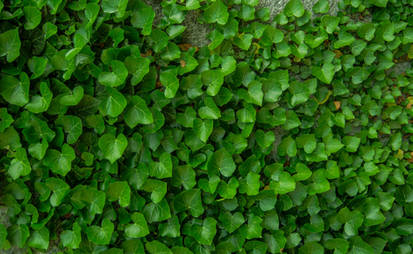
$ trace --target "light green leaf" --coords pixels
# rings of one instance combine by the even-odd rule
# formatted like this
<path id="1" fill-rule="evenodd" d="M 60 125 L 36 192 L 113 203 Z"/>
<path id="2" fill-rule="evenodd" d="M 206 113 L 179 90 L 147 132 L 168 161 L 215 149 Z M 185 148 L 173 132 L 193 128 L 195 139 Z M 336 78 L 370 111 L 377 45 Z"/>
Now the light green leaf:
<path id="1" fill-rule="evenodd" d="M 115 89 L 107 86 L 106 91 L 106 95 L 101 98 L 100 99 L 100 103 L 98 107 L 101 113 L 105 116 L 116 117 L 122 113 L 125 108 L 127 104 L 127 100 L 125 98 L 122 93 L 121 93 Z"/>
<path id="2" fill-rule="evenodd" d="M 204 14 L 204 18 L 207 23 L 215 23 L 215 22 L 221 25 L 222 25 L 226 24 L 228 19 L 229 15 L 227 8 L 228 8 L 223 2 L 222 0 L 217 0 L 211 4 L 205 9 Z"/>
<path id="3" fill-rule="evenodd" d="M 219 173 L 226 177 L 230 177 L 232 175 L 236 168 L 236 166 L 231 154 L 224 148 L 221 148 L 213 153 L 208 162 L 207 165 L 209 175 L 215 175 Z"/>
<path id="4" fill-rule="evenodd" d="M 24 14 L 26 21 L 25 25 L 24 23 L 24 28 L 27 30 L 32 30 L 37 27 L 40 23 L 42 19 L 42 14 L 40 10 L 34 6 L 25 6 L 23 9 Z"/>
<path id="5" fill-rule="evenodd" d="M 28 240 L 28 246 L 34 248 L 38 249 L 47 250 L 49 246 L 49 231 L 46 227 L 42 227 L 41 229 L 33 231 L 31 234 L 30 238 Z"/>
<path id="6" fill-rule="evenodd" d="M 109 163 L 113 163 L 117 160 L 120 159 L 128 144 L 128 140 L 127 139 L 122 133 L 116 137 L 112 134 L 108 133 L 106 134 L 105 134 L 99 138 L 98 145 L 100 149 L 103 153 L 104 158 L 109 160 L 111 162 Z"/>
<path id="7" fill-rule="evenodd" d="M 124 115 L 124 119 L 126 124 L 131 128 L 135 127 L 139 124 L 152 124 L 154 120 L 153 117 L 152 113 L 143 99 L 137 95 L 130 97 L 130 99 L 129 104 Z"/>
<path id="8" fill-rule="evenodd" d="M 15 29 L 9 30 L 0 34 L 0 57 L 2 57 L 7 55 L 7 62 L 13 62 L 20 54 L 21 41 L 20 40 L 18 29 L 17 28 Z"/>
<path id="9" fill-rule="evenodd" d="M 134 223 L 126 225 L 125 230 L 125 234 L 127 237 L 134 238 L 138 238 L 143 237 L 149 234 L 149 230 L 145 219 L 143 214 L 141 213 L 136 212 L 132 214 L 131 218 Z"/>
<path id="10" fill-rule="evenodd" d="M 89 240 L 90 241 L 98 245 L 108 245 L 110 242 L 114 229 L 114 225 L 109 219 L 105 218 L 102 222 L 101 227 L 94 225 L 87 227 L 86 228 L 85 232 Z"/>
<path id="11" fill-rule="evenodd" d="M 221 223 L 221 224 L 230 234 L 232 233 L 242 225 L 245 221 L 244 216 L 239 212 L 232 214 L 229 212 L 219 213 L 219 219 Z"/>
<path id="12" fill-rule="evenodd" d="M 9 175 L 15 180 L 21 176 L 24 176 L 29 175 L 32 169 L 30 163 L 28 159 L 26 150 L 21 147 L 17 149 L 15 155 L 14 153 L 14 158 L 11 162 L 8 171 Z"/>
<path id="13" fill-rule="evenodd" d="M 53 96 L 52 92 L 46 82 L 41 82 L 40 85 L 40 92 L 41 96 L 37 95 L 32 96 L 31 101 L 27 104 L 26 104 L 25 108 L 29 111 L 36 114 L 44 112 L 48 109 L 52 100 Z"/>
<path id="14" fill-rule="evenodd" d="M 114 87 L 121 86 L 125 81 L 128 75 L 128 70 L 125 66 L 123 62 L 117 60 L 113 60 L 110 64 L 110 69 L 111 67 L 112 72 L 103 72 L 99 74 L 98 81 L 101 84 L 105 86 Z"/>
<path id="15" fill-rule="evenodd" d="M 68 193 L 70 189 L 70 186 L 64 181 L 58 178 L 51 177 L 51 178 L 46 179 L 45 183 L 48 188 L 53 192 L 52 196 L 50 198 L 50 204 L 54 207 L 55 207 L 59 206 L 65 197 Z"/>
<path id="16" fill-rule="evenodd" d="M 298 18 L 299 17 L 303 16 L 305 11 L 304 6 L 301 0 L 290 0 L 287 4 L 284 9 L 284 14 L 285 12 L 286 16 L 290 17 L 294 16 Z"/>
<path id="17" fill-rule="evenodd" d="M 76 158 L 75 152 L 71 146 L 67 144 L 63 144 L 61 152 L 57 150 L 53 149 L 49 149 L 46 154 L 46 156 L 43 162 L 44 165 L 50 169 L 53 173 L 58 174 L 62 176 L 65 176 L 71 169 L 71 165 L 72 161 Z"/>
<path id="18" fill-rule="evenodd" d="M 211 96 L 213 96 L 217 95 L 224 81 L 224 77 L 223 73 L 219 70 L 208 70 L 201 73 L 201 76 L 203 84 L 207 87 L 207 94 Z"/>
<path id="19" fill-rule="evenodd" d="M 178 69 L 176 68 L 172 69 L 169 69 L 161 72 L 160 77 L 160 81 L 163 86 L 165 86 L 165 91 L 164 93 L 166 98 L 174 98 L 179 88 L 179 78 L 178 80 L 177 75 Z"/>
<path id="20" fill-rule="evenodd" d="M 125 14 L 126 9 L 128 2 L 128 0 L 102 0 L 101 4 L 102 8 L 105 13 L 111 13 L 109 14 L 115 13 L 117 18 L 122 18 Z"/>
<path id="21" fill-rule="evenodd" d="M 144 184 L 142 188 L 143 188 L 144 191 L 152 193 L 151 194 L 151 200 L 156 204 L 157 204 L 162 201 L 167 191 L 167 186 L 166 182 L 154 179 L 148 179 Z"/>
<path id="22" fill-rule="evenodd" d="M 172 158 L 170 154 L 171 153 L 163 152 L 159 158 L 159 162 L 157 162 L 151 167 L 150 172 L 150 176 L 160 179 L 172 177 Z"/>
<path id="23" fill-rule="evenodd" d="M 133 12 L 131 18 L 131 23 L 134 27 L 141 28 L 142 30 L 142 35 L 148 35 L 151 33 L 152 29 L 152 24 L 155 17 L 155 13 L 152 8 L 151 6 L 145 4 L 142 0 L 137 0 L 139 1 L 135 1 L 135 6 L 134 4 Z"/>
<path id="24" fill-rule="evenodd" d="M 19 106 L 23 106 L 29 102 L 29 95 L 30 81 L 27 75 L 23 71 L 20 75 L 20 80 L 12 76 L 8 75 L 2 75 L 0 81 L 0 93 L 5 100 L 9 103 Z"/>
<path id="25" fill-rule="evenodd" d="M 57 118 L 55 122 L 58 126 L 59 125 L 63 126 L 64 130 L 65 131 L 67 135 L 66 140 L 68 144 L 74 144 L 78 139 L 82 133 L 83 132 L 82 127 L 82 121 L 79 117 L 75 116 L 67 115 L 62 115 Z"/>
<path id="26" fill-rule="evenodd" d="M 62 242 L 63 246 L 69 248 L 74 249 L 78 249 L 82 239 L 81 236 L 81 228 L 77 222 L 76 221 L 73 225 L 72 230 L 67 230 L 63 231 L 60 235 L 60 238 Z"/>
<path id="27" fill-rule="evenodd" d="M 151 254 L 173 254 L 173 252 L 164 244 L 156 240 L 153 241 L 149 242 L 148 241 L 145 245 L 146 250 Z"/>

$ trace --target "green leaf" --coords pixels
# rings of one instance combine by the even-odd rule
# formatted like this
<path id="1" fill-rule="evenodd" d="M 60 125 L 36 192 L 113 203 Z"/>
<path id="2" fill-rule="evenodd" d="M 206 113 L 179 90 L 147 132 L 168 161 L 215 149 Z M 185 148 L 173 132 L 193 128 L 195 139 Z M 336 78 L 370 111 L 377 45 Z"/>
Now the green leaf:
<path id="1" fill-rule="evenodd" d="M 78 139 L 82 133 L 83 132 L 82 127 L 82 121 L 79 117 L 75 116 L 67 115 L 63 115 L 58 117 L 55 122 L 58 126 L 59 125 L 63 126 L 64 130 L 65 131 L 67 135 L 66 140 L 68 144 L 74 144 Z"/>
<path id="2" fill-rule="evenodd" d="M 59 7 L 62 1 L 63 0 L 48 0 L 47 3 L 47 4 L 50 8 L 50 12 L 53 16 L 54 15 L 56 14 Z"/>
<path id="3" fill-rule="evenodd" d="M 49 230 L 45 227 L 41 228 L 41 229 L 33 231 L 29 239 L 28 240 L 28 246 L 34 248 L 38 249 L 47 250 L 49 246 Z"/>
<path id="4" fill-rule="evenodd" d="M 53 192 L 52 196 L 50 198 L 50 204 L 54 207 L 56 207 L 60 205 L 65 197 L 68 193 L 70 189 L 70 187 L 67 183 L 60 179 L 51 177 L 51 178 L 46 179 L 45 183 L 48 188 Z"/>
<path id="5" fill-rule="evenodd" d="M 148 35 L 151 33 L 152 29 L 152 24 L 155 17 L 155 13 L 151 7 L 145 4 L 142 0 L 137 0 L 139 1 L 135 1 L 133 11 L 131 18 L 131 23 L 134 27 L 141 28 L 142 30 L 142 35 Z"/>
<path id="6" fill-rule="evenodd" d="M 42 96 L 36 95 L 32 96 L 30 102 L 24 107 L 29 111 L 36 114 L 44 112 L 48 109 L 52 100 L 53 96 L 52 92 L 46 82 L 41 82 L 40 85 L 40 95 Z"/>
<path id="7" fill-rule="evenodd" d="M 153 241 L 149 242 L 148 241 L 145 245 L 146 250 L 151 254 L 173 254 L 173 252 L 164 244 L 156 240 Z"/>
<path id="8" fill-rule="evenodd" d="M 357 30 L 358 35 L 362 38 L 367 41 L 371 41 L 374 37 L 374 36 L 376 29 L 375 24 L 371 23 L 363 23 Z"/>
<path id="9" fill-rule="evenodd" d="M 144 207 L 144 208 L 143 212 L 148 223 L 158 222 L 166 220 L 172 217 L 171 216 L 170 208 L 167 201 L 163 198 L 162 201 L 156 204 L 157 203 L 150 203 Z"/>
<path id="10" fill-rule="evenodd" d="M 0 133 L 4 132 L 7 128 L 9 128 L 14 121 L 13 117 L 8 113 L 7 108 L 0 108 Z"/>
<path id="11" fill-rule="evenodd" d="M 230 234 L 234 232 L 236 230 L 243 224 L 244 224 L 245 220 L 243 216 L 240 212 L 237 212 L 233 214 L 227 211 L 228 212 L 220 213 L 219 215 L 219 219 L 221 223 L 221 224 Z"/>
<path id="12" fill-rule="evenodd" d="M 75 249 L 79 248 L 79 246 L 81 242 L 81 228 L 77 222 L 76 221 L 73 225 L 72 230 L 67 230 L 63 231 L 60 235 L 60 238 L 62 242 L 63 246 L 68 248 Z"/>
<path id="13" fill-rule="evenodd" d="M 24 14 L 26 21 L 25 25 L 24 23 L 24 28 L 27 30 L 32 30 L 37 27 L 40 23 L 42 19 L 42 15 L 41 11 L 37 8 L 33 6 L 25 6 L 23 9 Z"/>
<path id="14" fill-rule="evenodd" d="M 341 140 L 336 139 L 331 136 L 328 136 L 328 137 L 324 139 L 325 146 L 327 154 L 328 155 L 338 152 L 344 145 L 339 141 Z"/>
<path id="15" fill-rule="evenodd" d="M 219 70 L 208 70 L 201 73 L 202 80 L 203 84 L 207 87 L 207 94 L 211 96 L 216 96 L 220 90 L 221 86 L 222 86 L 224 81 L 224 77 L 223 73 Z"/>
<path id="16" fill-rule="evenodd" d="M 339 30 L 338 35 L 339 40 L 335 41 L 333 45 L 336 49 L 351 45 L 355 40 L 355 37 L 351 34 L 344 31 L 340 31 Z"/>
<path id="17" fill-rule="evenodd" d="M 278 148 L 278 153 L 281 157 L 282 156 L 288 155 L 290 157 L 294 157 L 295 156 L 297 152 L 296 143 L 294 139 L 290 136 L 288 136 L 282 140 Z"/>
<path id="18" fill-rule="evenodd" d="M 369 0 L 370 3 L 376 6 L 384 8 L 386 7 L 388 0 Z"/>
<path id="19" fill-rule="evenodd" d="M 259 106 L 262 106 L 262 102 L 263 100 L 264 94 L 262 90 L 262 84 L 258 82 L 254 82 L 253 80 L 248 86 L 248 94 L 251 102 Z"/>
<path id="20" fill-rule="evenodd" d="M 196 128 L 199 139 L 203 142 L 206 143 L 213 130 L 213 120 L 208 119 L 204 120 L 198 119 L 199 118 L 195 119 L 193 123 L 194 128 L 195 130 Z"/>
<path id="21" fill-rule="evenodd" d="M 87 227 L 86 226 L 85 232 L 89 240 L 90 241 L 98 245 L 108 245 L 110 242 L 114 228 L 114 224 L 108 219 L 106 218 L 102 220 L 102 222 L 101 227 L 94 225 Z"/>
<path id="22" fill-rule="evenodd" d="M 327 0 L 318 0 L 316 4 L 313 6 L 312 11 L 315 13 L 327 13 L 329 10 L 329 1 Z"/>
<path id="23" fill-rule="evenodd" d="M 301 122 L 297 115 L 294 111 L 290 110 L 286 112 L 286 122 L 284 124 L 284 129 L 289 130 L 293 129 L 300 126 L 301 124 Z"/>
<path id="24" fill-rule="evenodd" d="M 82 99 L 84 95 L 84 90 L 82 86 L 75 86 L 72 91 L 68 92 L 70 93 L 65 95 L 61 96 L 59 102 L 61 105 L 68 106 L 74 106 L 78 104 Z"/>
<path id="25" fill-rule="evenodd" d="M 128 106 L 124 115 L 125 122 L 130 128 L 134 128 L 135 127 L 139 124 L 152 124 L 154 120 L 153 117 L 152 113 L 143 99 L 137 95 L 131 97 Z"/>
<path id="26" fill-rule="evenodd" d="M 35 79 L 39 77 L 43 74 L 46 69 L 47 63 L 48 63 L 48 59 L 44 57 L 34 57 L 28 60 L 28 66 L 31 72 L 33 73 L 31 79 Z"/>
<path id="27" fill-rule="evenodd" d="M 169 37 L 168 36 L 165 32 L 159 29 L 156 29 L 151 32 L 151 38 L 153 46 L 153 50 L 157 53 L 164 49 L 168 44 Z"/>
<path id="28" fill-rule="evenodd" d="M 248 104 L 243 108 L 242 108 L 236 112 L 237 117 L 240 122 L 243 123 L 254 123 L 256 118 L 256 111 L 254 107 L 250 104 Z"/>
<path id="29" fill-rule="evenodd" d="M 8 103 L 22 107 L 29 102 L 29 94 L 30 82 L 28 76 L 23 71 L 20 75 L 20 80 L 19 80 L 12 76 L 8 75 L 2 75 L 0 81 L 0 93 L 2 96 Z"/>
<path id="30" fill-rule="evenodd" d="M 99 191 L 95 188 L 82 185 L 78 185 L 77 187 L 72 190 L 71 202 L 73 206 L 77 209 L 81 209 L 87 206 L 92 218 L 96 214 L 102 214 L 103 210 L 105 204 L 106 196 L 105 192 Z"/>
<path id="31" fill-rule="evenodd" d="M 217 30 L 213 30 L 208 36 L 211 42 L 208 46 L 209 49 L 212 50 L 216 49 L 217 47 L 221 45 L 225 38 L 223 34 Z"/>
<path id="32" fill-rule="evenodd" d="M 300 162 L 299 162 L 295 165 L 295 169 L 296 173 L 293 177 L 296 181 L 303 181 L 311 177 L 312 173 L 312 171 L 304 164 Z"/>
<path id="33" fill-rule="evenodd" d="M 402 134 L 400 132 L 396 132 L 398 133 L 393 134 L 390 139 L 389 142 L 390 145 L 393 151 L 397 151 L 401 147 L 402 143 Z"/>
<path id="34" fill-rule="evenodd" d="M 205 104 L 205 106 L 200 107 L 198 111 L 199 116 L 203 119 L 217 119 L 221 117 L 221 113 L 219 108 L 216 105 L 214 101 L 211 97 L 207 97 L 204 102 Z"/>
<path id="35" fill-rule="evenodd" d="M 170 154 L 171 153 L 163 152 L 159 158 L 159 162 L 156 162 L 154 166 L 151 167 L 150 172 L 150 176 L 160 179 L 172 177 L 172 158 Z"/>
<path id="36" fill-rule="evenodd" d="M 275 136 L 274 132 L 270 131 L 266 132 L 260 129 L 256 131 L 255 135 L 256 141 L 259 146 L 264 149 L 267 148 L 272 145 L 275 141 Z"/>
<path id="37" fill-rule="evenodd" d="M 9 175 L 15 180 L 21 176 L 24 176 L 29 175 L 32 169 L 30 163 L 28 159 L 26 150 L 21 147 L 17 149 L 15 154 L 14 155 L 14 159 L 11 161 L 10 166 L 8 170 Z"/>
<path id="38" fill-rule="evenodd" d="M 58 174 L 62 176 L 64 176 L 70 171 L 72 166 L 72 162 L 76 157 L 75 153 L 73 149 L 70 145 L 66 144 L 63 144 L 61 152 L 57 150 L 53 149 L 49 149 L 46 154 L 43 164 L 50 169 L 53 173 Z"/>
<path id="39" fill-rule="evenodd" d="M 345 146 L 346 151 L 351 152 L 356 152 L 358 149 L 360 142 L 360 138 L 352 136 L 345 136 L 343 139 L 343 143 Z"/>
<path id="40" fill-rule="evenodd" d="M 326 62 L 328 63 L 324 63 L 321 68 L 317 66 L 313 66 L 311 70 L 312 70 L 312 74 L 316 77 L 321 81 L 327 84 L 330 84 L 333 79 L 334 75 L 336 71 L 336 67 L 332 63 Z"/>
<path id="41" fill-rule="evenodd" d="M 198 189 L 190 189 L 192 190 L 187 190 L 180 193 L 176 196 L 173 202 L 174 206 L 174 211 L 178 213 L 184 211 L 189 210 L 192 216 L 197 217 L 203 214 L 204 213 L 204 209 L 202 203 L 201 195 L 201 191 Z"/>
<path id="42" fill-rule="evenodd" d="M 287 172 L 280 172 L 277 174 L 272 176 L 273 181 L 271 181 L 270 185 L 271 189 L 273 189 L 276 194 L 285 194 L 294 191 L 296 187 L 296 183 L 293 177 Z"/>
<path id="43" fill-rule="evenodd" d="M 291 105 L 294 106 L 301 104 L 305 102 L 309 99 L 310 95 L 314 94 L 316 92 L 317 84 L 317 80 L 315 79 L 310 79 L 303 82 L 294 82 L 290 85 L 289 90 L 292 94 L 292 96 L 290 100 Z"/>
<path id="44" fill-rule="evenodd" d="M 246 177 L 241 183 L 240 188 L 240 193 L 247 193 L 247 195 L 252 196 L 254 196 L 258 194 L 259 193 L 260 183 L 260 175 L 254 172 L 249 172 Z"/>
<path id="45" fill-rule="evenodd" d="M 124 30 L 118 27 L 117 27 L 113 29 L 109 32 L 109 35 L 112 39 L 114 47 L 118 47 L 119 43 L 121 43 L 124 39 Z M 116 70 L 116 68 L 113 69 Z"/>
<path id="46" fill-rule="evenodd" d="M 132 86 L 133 85 L 134 86 L 138 84 L 142 81 L 145 76 L 145 75 L 149 73 L 149 69 L 150 61 L 148 58 L 131 56 L 127 56 L 129 57 L 126 57 L 124 62 L 125 66 L 128 70 L 129 74 L 133 75 L 130 81 Z"/>
<path id="47" fill-rule="evenodd" d="M 127 237 L 134 238 L 138 238 L 143 237 L 149 234 L 149 230 L 144 215 L 141 213 L 136 212 L 132 214 L 131 218 L 134 223 L 126 225 L 125 230 L 125 234 Z"/>
<path id="48" fill-rule="evenodd" d="M 207 7 L 204 12 L 204 18 L 207 23 L 215 23 L 215 22 L 221 25 L 222 25 L 226 24 L 228 19 L 229 15 L 227 8 L 227 6 L 221 1 L 223 0 L 217 0 Z"/>
<path id="49" fill-rule="evenodd" d="M 182 185 L 185 189 L 186 190 L 192 189 L 196 184 L 196 176 L 195 172 L 191 166 L 187 165 L 180 165 L 182 166 L 174 167 L 174 168 L 172 176 L 172 183 L 175 187 L 176 186 Z"/>
<path id="50" fill-rule="evenodd" d="M 106 87 L 106 94 L 101 99 L 100 97 L 100 102 L 98 107 L 100 112 L 105 116 L 116 117 L 120 115 L 123 111 L 127 105 L 127 101 L 123 94 L 116 90 L 116 89 L 110 87 Z"/>
<path id="51" fill-rule="evenodd" d="M 127 0 L 102 0 L 101 4 L 102 8 L 105 13 L 111 13 L 109 14 L 115 13 L 117 18 L 120 18 L 124 16 L 128 2 Z"/>
<path id="52" fill-rule="evenodd" d="M 236 168 L 236 166 L 233 159 L 231 154 L 224 148 L 221 148 L 213 153 L 213 154 L 208 161 L 207 166 L 209 175 L 214 175 L 218 173 L 219 173 L 226 177 L 230 177 L 232 175 Z"/>
<path id="53" fill-rule="evenodd" d="M 232 56 L 226 56 L 222 58 L 222 60 L 221 67 L 222 65 L 221 73 L 225 76 L 230 74 L 236 70 L 236 61 L 234 57 Z"/>
<path id="54" fill-rule="evenodd" d="M 202 226 L 198 225 L 193 225 L 190 233 L 192 237 L 194 237 L 197 242 L 201 244 L 207 245 L 211 245 L 214 237 L 215 237 L 217 231 L 216 226 L 217 222 L 214 218 L 210 217 L 208 217 L 203 220 Z"/>
<path id="55" fill-rule="evenodd" d="M 164 197 L 167 192 L 167 185 L 165 182 L 158 180 L 152 179 L 148 179 L 143 186 L 143 190 L 144 190 L 151 193 L 151 200 L 156 204 L 162 201 Z"/>
<path id="56" fill-rule="evenodd" d="M 99 138 L 98 145 L 103 154 L 104 158 L 110 161 L 110 163 L 114 163 L 117 160 L 121 158 L 128 144 L 128 140 L 127 139 L 122 133 L 116 137 L 112 134 L 108 133 L 106 134 L 105 134 Z"/>
<path id="57" fill-rule="evenodd" d="M 259 217 L 254 215 L 250 215 L 248 219 L 248 225 L 244 226 L 247 227 L 246 233 L 246 238 L 248 239 L 261 238 L 262 236 L 262 226 L 261 226 L 263 219 Z"/>
<path id="58" fill-rule="evenodd" d="M 303 16 L 305 11 L 304 6 L 301 0 L 290 0 L 287 4 L 284 9 L 284 14 L 285 12 L 286 16 L 290 17 L 294 16 L 298 18 L 299 17 Z"/>
<path id="59" fill-rule="evenodd" d="M 33 157 L 39 160 L 42 160 L 44 157 L 48 148 L 48 144 L 46 140 L 44 138 L 41 142 L 41 143 L 30 144 L 28 150 L 29 154 Z"/>
<path id="60" fill-rule="evenodd" d="M 272 26 L 268 25 L 267 25 L 261 38 L 260 43 L 262 45 L 265 47 L 269 47 L 273 45 L 273 43 L 279 43 L 284 40 L 284 35 L 282 31 Z"/>
<path id="61" fill-rule="evenodd" d="M 110 69 L 111 67 L 112 72 L 103 72 L 99 74 L 98 78 L 98 82 L 103 85 L 105 86 L 114 87 L 121 86 L 125 81 L 128 75 L 128 70 L 125 66 L 123 62 L 117 60 L 113 60 L 110 64 Z"/>
<path id="62" fill-rule="evenodd" d="M 340 18 L 335 16 L 325 15 L 326 16 L 322 16 L 321 20 L 321 24 L 322 24 L 324 28 L 325 26 L 325 30 L 328 34 L 332 34 L 338 27 L 340 20 Z"/>
<path id="63" fill-rule="evenodd" d="M 253 35 L 251 34 L 241 34 L 237 37 L 235 37 L 234 42 L 233 40 L 234 45 L 238 46 L 240 49 L 244 50 L 248 50 L 250 47 L 253 37 Z"/>
<path id="64" fill-rule="evenodd" d="M 163 86 L 165 86 L 165 91 L 164 93 L 166 98 L 174 98 L 179 88 L 179 80 L 177 77 L 177 73 L 178 69 L 174 68 L 175 69 L 169 69 L 161 72 L 160 77 L 160 81 Z"/>
<path id="65" fill-rule="evenodd" d="M 308 242 L 306 243 L 300 247 L 298 253 L 301 254 L 324 254 L 324 247 L 320 244 L 316 242 Z"/>
<path id="66" fill-rule="evenodd" d="M 28 227 L 26 224 L 18 225 L 16 224 L 9 227 L 8 228 L 8 238 L 12 246 L 16 246 L 21 248 L 24 247 L 25 244 L 30 235 L 30 232 Z"/>
<path id="67" fill-rule="evenodd" d="M 20 40 L 18 29 L 17 28 L 15 29 L 9 30 L 0 34 L 0 57 L 6 56 L 7 54 L 7 62 L 13 62 L 20 54 L 21 41 Z"/>
<path id="68" fill-rule="evenodd" d="M 3 249 L 6 243 L 7 236 L 8 232 L 7 234 L 7 229 L 4 225 L 0 223 L 0 249 Z"/>

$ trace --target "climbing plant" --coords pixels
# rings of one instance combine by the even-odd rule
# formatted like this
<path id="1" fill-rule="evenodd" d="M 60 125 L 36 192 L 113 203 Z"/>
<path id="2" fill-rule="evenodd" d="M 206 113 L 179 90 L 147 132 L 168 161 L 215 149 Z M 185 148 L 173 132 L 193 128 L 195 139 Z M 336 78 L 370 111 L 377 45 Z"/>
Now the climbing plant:
<path id="1" fill-rule="evenodd" d="M 138 253 L 166 254 L 213 253 L 343 253 L 364 254 L 413 252 L 413 127 L 412 123 L 413 85 L 413 0 L 342 0 L 336 15 L 329 15 L 329 1 L 320 0 L 308 11 L 300 0 L 290 0 L 281 13 L 272 16 L 269 8 L 258 8 L 259 0 L 163 0 L 158 11 L 151 7 L 155 1 L 126 0 L 0 0 L 0 206 L 2 213 L 0 228 L 0 249 L 14 253 L 23 252 L 127 254 Z M 198 14 L 196 23 L 208 27 L 208 45 L 191 45 L 186 39 L 187 15 Z"/>

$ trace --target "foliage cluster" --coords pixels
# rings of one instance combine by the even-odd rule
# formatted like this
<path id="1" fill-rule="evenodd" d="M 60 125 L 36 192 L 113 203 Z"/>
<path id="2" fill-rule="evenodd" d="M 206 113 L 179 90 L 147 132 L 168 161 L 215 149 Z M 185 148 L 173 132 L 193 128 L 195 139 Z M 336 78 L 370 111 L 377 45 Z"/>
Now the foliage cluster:
<path id="1" fill-rule="evenodd" d="M 305 9 L 301 0 L 290 0 L 283 12 L 271 19 L 269 8 L 258 8 L 259 0 L 163 0 L 161 18 L 144 0 L 1 0 L 0 5 L 0 163 L 1 175 L 0 204 L 9 219 L 0 224 L 0 249 L 21 248 L 27 253 L 45 251 L 55 245 L 63 253 L 129 254 L 136 253 L 166 254 L 213 253 L 345 253 L 364 254 L 413 252 L 413 134 L 412 116 L 413 0 L 342 0 L 337 16 L 328 15 L 328 0 L 319 0 L 311 12 Z M 185 16 L 192 12 L 200 12 L 198 22 L 211 26 L 210 43 L 202 48 L 187 44 L 183 38 Z"/>

